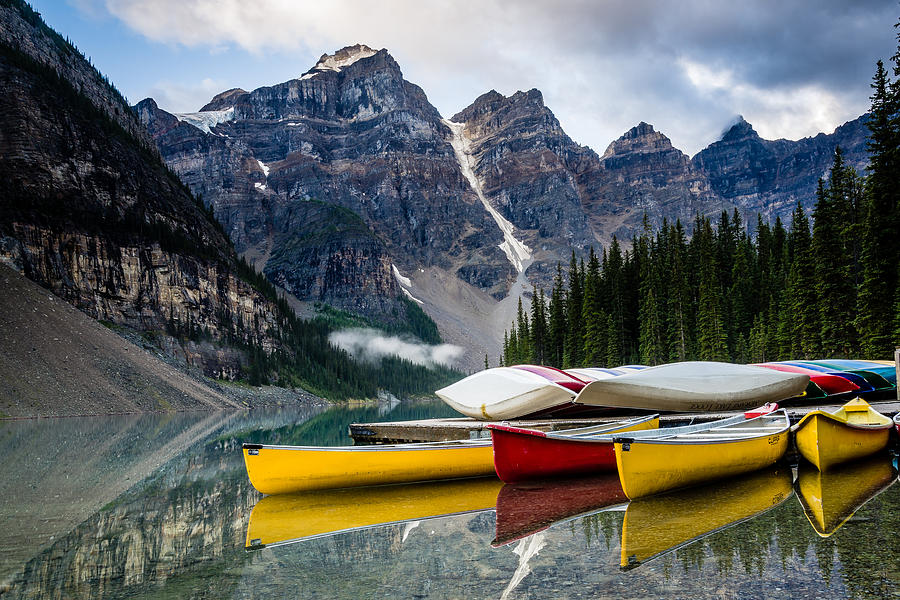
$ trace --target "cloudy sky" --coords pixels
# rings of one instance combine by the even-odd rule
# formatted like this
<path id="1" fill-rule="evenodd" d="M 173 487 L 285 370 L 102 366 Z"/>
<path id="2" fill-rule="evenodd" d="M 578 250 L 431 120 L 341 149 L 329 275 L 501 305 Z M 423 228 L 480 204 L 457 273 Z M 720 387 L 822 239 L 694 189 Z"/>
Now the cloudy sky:
<path id="1" fill-rule="evenodd" d="M 400 65 L 406 79 L 421 86 L 441 114 L 449 118 L 490 88 L 506 94 L 537 87 L 569 136 L 601 153 L 611 141 L 642 120 L 651 123 L 691 156 L 716 138 L 740 114 L 764 137 L 796 139 L 832 129 L 866 111 L 875 61 L 889 58 L 897 48 L 894 26 L 900 11 L 896 0 L 767 0 L 736 2 L 704 0 L 378 0 L 30 0 L 50 25 L 71 39 L 133 103 L 151 95 L 166 111 L 195 111 L 217 93 L 236 86 L 249 90 L 295 78 L 313 66 L 320 55 L 357 42 L 388 49 Z"/>

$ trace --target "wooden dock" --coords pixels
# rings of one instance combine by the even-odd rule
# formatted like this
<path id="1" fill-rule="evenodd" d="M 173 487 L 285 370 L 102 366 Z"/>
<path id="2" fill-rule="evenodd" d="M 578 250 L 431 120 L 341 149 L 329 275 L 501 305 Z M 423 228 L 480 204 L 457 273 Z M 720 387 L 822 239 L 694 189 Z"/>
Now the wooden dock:
<path id="1" fill-rule="evenodd" d="M 357 445 L 442 441 L 462 439 L 476 439 L 489 437 L 489 430 L 485 427 L 491 422 L 463 417 L 412 421 L 350 424 L 349 435 Z M 536 429 L 543 431 L 556 431 L 629 418 L 634 415 L 612 415 L 598 418 L 523 420 L 510 420 L 504 422 L 515 426 Z M 684 413 L 665 414 L 660 417 L 661 427 L 710 421 L 732 416 L 738 412 L 708 413 Z M 832 411 L 842 407 L 843 403 L 832 405 L 786 406 L 791 422 L 795 423 L 810 411 L 818 409 Z M 890 417 L 900 412 L 900 399 L 869 402 L 874 409 Z"/>

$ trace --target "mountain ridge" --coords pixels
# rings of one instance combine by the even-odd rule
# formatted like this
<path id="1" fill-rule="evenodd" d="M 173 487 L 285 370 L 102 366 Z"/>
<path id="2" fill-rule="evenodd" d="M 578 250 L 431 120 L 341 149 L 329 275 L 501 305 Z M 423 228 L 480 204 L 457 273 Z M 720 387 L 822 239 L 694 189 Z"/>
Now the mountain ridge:
<path id="1" fill-rule="evenodd" d="M 863 117 L 827 133 L 797 141 L 763 140 L 742 117 L 715 142 L 691 157 L 672 145 L 670 139 L 643 121 L 609 144 L 603 155 L 570 139 L 536 88 L 506 96 L 490 89 L 444 122 L 418 86 L 403 79 L 401 68 L 386 50 L 356 44 L 325 55 L 300 78 L 247 92 L 236 88 L 216 95 L 203 109 L 235 112 L 206 131 L 184 132 L 162 109 L 148 111 L 150 98 L 136 105 L 168 164 L 211 205 L 240 250 L 256 256 L 268 277 L 295 291 L 301 299 L 325 302 L 387 321 L 401 292 L 419 299 L 426 294 L 425 310 L 436 316 L 445 336 L 466 341 L 473 329 L 489 331 L 489 339 L 475 349 L 495 356 L 503 330 L 514 316 L 509 296 L 530 296 L 530 287 L 550 289 L 557 263 L 567 264 L 572 250 L 581 255 L 592 245 L 607 245 L 615 236 L 625 243 L 642 228 L 645 214 L 651 225 L 737 211 L 751 224 L 757 212 L 767 219 L 786 218 L 798 201 L 811 208 L 817 179 L 826 173 L 835 147 L 840 140 L 851 163 L 861 168 L 865 152 Z M 303 281 L 321 281 L 323 277 L 281 264 L 263 265 L 295 236 L 303 237 L 303 224 L 289 213 L 311 198 L 355 212 L 374 235 L 370 268 L 351 258 L 346 265 L 348 277 L 338 277 L 325 288 L 299 285 Z M 477 301 L 478 308 L 436 297 L 427 281 L 447 281 L 458 280 L 462 297 L 474 298 L 486 293 L 494 300 Z M 386 300 L 359 307 L 354 287 L 370 280 L 385 282 L 376 287 Z M 345 243 L 335 231 L 320 262 L 333 264 Z M 440 229 L 421 226 L 438 211 L 442 217 Z M 471 323 L 467 309 L 482 315 Z M 401 275 L 389 283 L 392 268 Z M 519 246 L 517 260 L 509 252 Z"/>

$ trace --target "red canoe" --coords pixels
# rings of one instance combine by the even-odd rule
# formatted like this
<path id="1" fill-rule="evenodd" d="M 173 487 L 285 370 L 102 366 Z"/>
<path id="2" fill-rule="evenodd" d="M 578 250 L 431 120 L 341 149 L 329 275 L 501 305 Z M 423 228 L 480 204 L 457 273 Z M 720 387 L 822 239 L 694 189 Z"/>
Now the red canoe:
<path id="1" fill-rule="evenodd" d="M 762 363 L 754 365 L 783 372 L 792 373 L 797 373 L 809 375 L 811 381 L 824 391 L 828 396 L 848 393 L 858 392 L 860 387 L 848 379 L 835 374 L 824 373 L 807 368 L 779 363 Z"/>
<path id="2" fill-rule="evenodd" d="M 624 431 L 658 427 L 658 415 L 650 415 L 613 424 L 553 432 L 546 432 L 497 424 L 488 424 L 492 439 L 495 470 L 500 479 L 509 484 L 527 480 L 560 477 L 568 477 L 588 473 L 598 473 L 616 470 L 616 460 L 611 437 L 593 439 L 589 437 Z"/>
<path id="3" fill-rule="evenodd" d="M 496 534 L 491 546 L 501 546 L 546 529 L 555 523 L 572 519 L 610 506 L 623 505 L 628 499 L 621 487 L 617 473 L 608 473 L 598 476 L 566 480 L 531 482 L 503 486 L 496 499 Z"/>

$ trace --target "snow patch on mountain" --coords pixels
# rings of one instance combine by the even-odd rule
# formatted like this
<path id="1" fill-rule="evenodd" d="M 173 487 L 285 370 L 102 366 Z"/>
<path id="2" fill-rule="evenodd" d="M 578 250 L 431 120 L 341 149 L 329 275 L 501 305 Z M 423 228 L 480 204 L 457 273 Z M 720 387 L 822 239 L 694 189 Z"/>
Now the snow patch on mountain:
<path id="1" fill-rule="evenodd" d="M 174 113 L 174 116 L 181 121 L 186 122 L 194 126 L 208 134 L 211 133 L 211 129 L 221 123 L 233 120 L 235 117 L 235 110 L 233 106 L 227 109 L 212 111 L 206 111 L 191 113 Z"/>
<path id="2" fill-rule="evenodd" d="M 472 160 L 469 141 L 464 132 L 465 123 L 456 123 L 443 118 L 442 122 L 449 127 L 453 135 L 450 141 L 463 174 L 487 211 L 491 215 L 504 235 L 504 242 L 498 245 L 519 273 L 523 273 L 532 262 L 532 251 L 526 244 L 515 237 L 515 227 L 492 206 L 484 195 L 481 184 L 472 167 Z"/>
<path id="3" fill-rule="evenodd" d="M 408 288 L 412 288 L 412 283 L 410 279 L 401 275 L 396 266 L 391 264 L 393 274 L 405 295 L 410 299 L 423 306 L 424 302 L 413 295 Z"/>
<path id="4" fill-rule="evenodd" d="M 338 72 L 345 68 L 362 59 L 375 55 L 378 51 L 371 48 L 363 44 L 357 44 L 357 45 L 346 47 L 338 51 L 331 55 L 326 54 L 321 57 L 315 66 L 299 78 L 305 80 L 311 78 L 320 73 L 326 71 L 334 71 Z"/>

